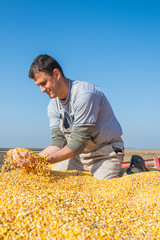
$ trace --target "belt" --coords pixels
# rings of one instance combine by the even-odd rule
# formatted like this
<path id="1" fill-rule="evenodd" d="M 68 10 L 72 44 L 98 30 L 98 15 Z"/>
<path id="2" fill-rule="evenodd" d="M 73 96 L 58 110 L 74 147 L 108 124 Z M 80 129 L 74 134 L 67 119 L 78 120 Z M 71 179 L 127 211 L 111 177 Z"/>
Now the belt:
<path id="1" fill-rule="evenodd" d="M 116 153 L 120 152 L 123 153 L 125 151 L 123 150 L 125 149 L 121 148 L 112 147 L 115 152 Z"/>

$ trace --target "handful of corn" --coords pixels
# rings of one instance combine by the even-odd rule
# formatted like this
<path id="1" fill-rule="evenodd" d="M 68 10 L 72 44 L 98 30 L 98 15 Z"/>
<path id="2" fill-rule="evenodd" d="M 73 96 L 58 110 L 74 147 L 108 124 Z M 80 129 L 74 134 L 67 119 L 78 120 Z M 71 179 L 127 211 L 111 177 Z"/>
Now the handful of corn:
<path id="1" fill-rule="evenodd" d="M 6 165 L 9 167 L 14 168 L 22 168 L 27 172 L 33 171 L 38 174 L 42 174 L 46 172 L 47 170 L 48 161 L 46 160 L 50 157 L 48 156 L 40 156 L 39 154 L 35 153 L 34 152 L 24 148 L 16 148 L 14 149 L 10 149 L 7 153 L 7 155 L 5 159 L 6 164 L 3 168 L 6 169 Z"/>
<path id="2" fill-rule="evenodd" d="M 71 239 L 87 240 L 91 239 L 95 240 L 100 239 L 114 240 L 143 239 L 160 239 L 160 171 L 138 173 L 125 176 L 121 178 L 105 180 L 96 180 L 89 172 L 67 171 L 52 171 L 47 175 L 43 174 L 39 175 L 32 171 L 26 171 L 24 167 L 8 172 L 0 173 L 0 239 L 10 240 L 17 239 L 29 239 L 66 240 Z"/>

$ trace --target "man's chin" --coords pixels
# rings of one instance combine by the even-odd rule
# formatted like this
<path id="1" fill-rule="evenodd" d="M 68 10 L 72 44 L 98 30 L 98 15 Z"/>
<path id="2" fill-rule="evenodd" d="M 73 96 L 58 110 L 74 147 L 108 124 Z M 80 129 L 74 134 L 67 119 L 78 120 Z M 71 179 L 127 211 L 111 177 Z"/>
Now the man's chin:
<path id="1" fill-rule="evenodd" d="M 49 98 L 51 99 L 56 98 L 56 96 L 52 94 L 49 95 L 48 93 Z"/>

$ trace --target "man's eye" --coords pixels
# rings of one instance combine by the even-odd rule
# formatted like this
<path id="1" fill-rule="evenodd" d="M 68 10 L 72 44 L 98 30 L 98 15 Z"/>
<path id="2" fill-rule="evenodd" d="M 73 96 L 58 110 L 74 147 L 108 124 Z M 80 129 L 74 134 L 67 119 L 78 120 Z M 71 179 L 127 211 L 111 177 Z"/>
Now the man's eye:
<path id="1" fill-rule="evenodd" d="M 46 84 L 46 82 L 44 82 L 40 84 L 42 85 L 40 86 L 45 86 Z"/>

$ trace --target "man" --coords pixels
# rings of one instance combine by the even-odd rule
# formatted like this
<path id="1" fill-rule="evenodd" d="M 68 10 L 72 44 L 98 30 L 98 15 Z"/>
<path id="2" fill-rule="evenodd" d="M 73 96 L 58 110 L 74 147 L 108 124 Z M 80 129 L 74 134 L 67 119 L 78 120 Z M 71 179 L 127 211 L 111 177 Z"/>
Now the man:
<path id="1" fill-rule="evenodd" d="M 118 177 L 120 172 L 124 154 L 124 146 L 121 138 L 122 132 L 121 128 L 114 114 L 110 105 L 103 92 L 94 85 L 86 82 L 74 81 L 66 78 L 61 67 L 55 59 L 47 55 L 39 55 L 33 62 L 30 68 L 29 75 L 40 88 L 42 93 L 46 92 L 51 100 L 48 107 L 48 114 L 50 121 L 50 126 L 52 134 L 52 144 L 43 150 L 39 155 L 48 155 L 52 157 L 48 160 L 51 163 L 57 163 L 53 169 L 54 170 L 68 170 L 91 171 L 92 175 L 98 179 L 105 179 Z"/>

